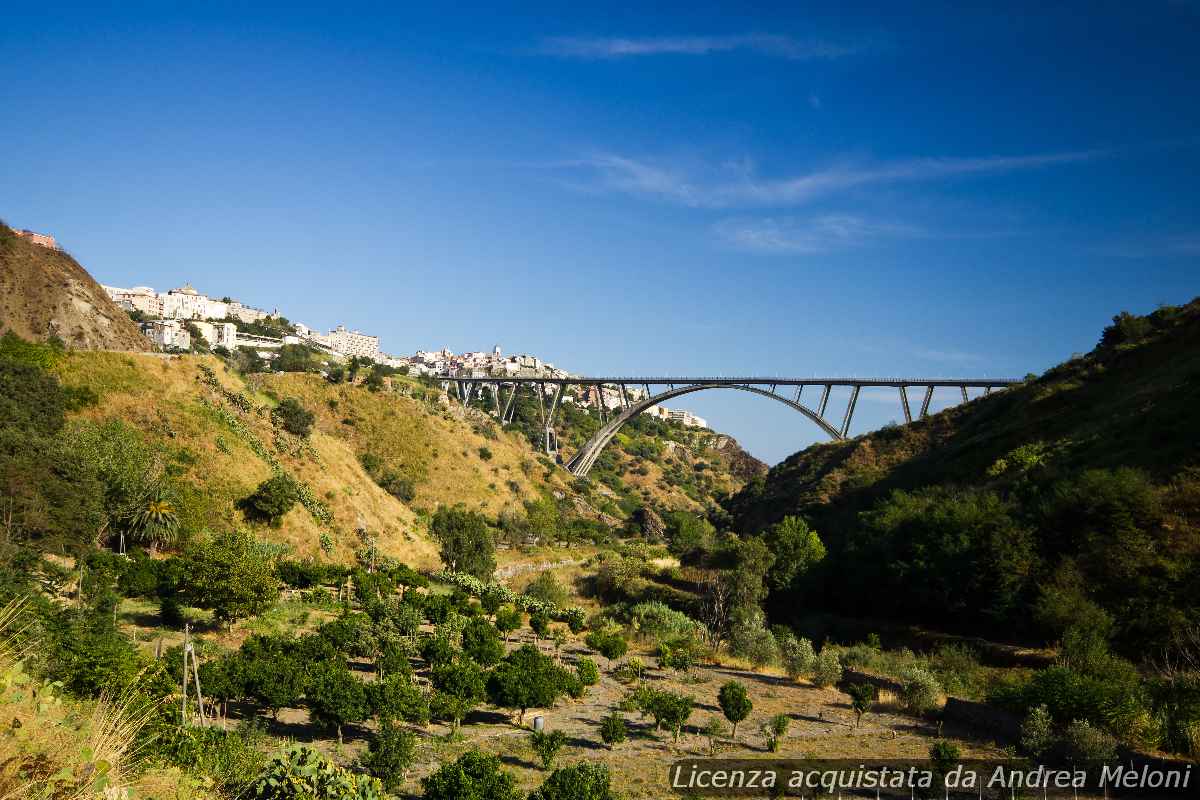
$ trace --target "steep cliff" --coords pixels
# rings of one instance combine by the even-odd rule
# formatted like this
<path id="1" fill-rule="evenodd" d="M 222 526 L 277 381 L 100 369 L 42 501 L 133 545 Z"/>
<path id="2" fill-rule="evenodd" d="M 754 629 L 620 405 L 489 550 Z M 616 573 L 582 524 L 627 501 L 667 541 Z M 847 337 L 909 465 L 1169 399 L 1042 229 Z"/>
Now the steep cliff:
<path id="1" fill-rule="evenodd" d="M 63 251 L 38 244 L 16 234 L 12 229 L 0 222 L 0 332 L 11 331 L 27 339 L 44 340 L 57 336 L 70 349 L 148 351 L 152 346 L 125 313 L 115 305 L 99 285 L 75 259 Z"/>

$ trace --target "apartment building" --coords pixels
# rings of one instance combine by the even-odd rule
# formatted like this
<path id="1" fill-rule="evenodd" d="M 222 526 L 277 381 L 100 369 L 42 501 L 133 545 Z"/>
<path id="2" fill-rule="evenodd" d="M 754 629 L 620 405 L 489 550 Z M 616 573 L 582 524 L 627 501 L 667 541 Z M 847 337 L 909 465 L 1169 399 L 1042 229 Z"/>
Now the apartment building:
<path id="1" fill-rule="evenodd" d="M 379 356 L 379 337 L 365 334 L 356 330 L 348 331 L 344 325 L 338 325 L 329 335 L 330 348 L 347 356 L 359 356 L 374 360 Z"/>

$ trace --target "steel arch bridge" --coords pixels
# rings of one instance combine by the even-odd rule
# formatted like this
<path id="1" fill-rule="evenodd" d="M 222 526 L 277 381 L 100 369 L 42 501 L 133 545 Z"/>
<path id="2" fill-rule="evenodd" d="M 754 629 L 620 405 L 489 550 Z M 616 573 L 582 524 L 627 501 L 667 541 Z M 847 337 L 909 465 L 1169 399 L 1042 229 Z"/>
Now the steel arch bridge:
<path id="1" fill-rule="evenodd" d="M 532 390 L 538 400 L 546 453 L 557 454 L 557 443 L 553 428 L 554 417 L 569 386 L 583 387 L 589 403 L 593 397 L 602 427 L 566 463 L 567 469 L 576 476 L 586 475 L 604 448 L 627 421 L 649 408 L 674 398 L 700 391 L 730 389 L 771 398 L 806 416 L 833 440 L 846 440 L 861 389 L 882 387 L 897 389 L 899 402 L 906 424 L 912 423 L 914 416 L 908 389 L 924 390 L 918 415 L 921 420 L 927 416 L 935 389 L 958 389 L 963 403 L 969 400 L 968 389 L 982 390 L 983 396 L 1021 381 L 1012 378 L 889 378 L 669 377 L 630 376 L 620 377 L 570 377 L 564 378 L 473 375 L 439 375 L 445 387 L 455 385 L 458 397 L 465 406 L 486 387 L 492 390 L 495 415 L 504 426 L 513 420 L 517 393 L 524 388 Z M 849 388 L 850 394 L 839 424 L 827 418 L 830 395 L 835 388 Z M 815 405 L 804 404 L 802 396 L 809 387 L 820 392 Z M 610 407 L 604 398 L 606 391 L 619 399 L 616 407 Z"/>

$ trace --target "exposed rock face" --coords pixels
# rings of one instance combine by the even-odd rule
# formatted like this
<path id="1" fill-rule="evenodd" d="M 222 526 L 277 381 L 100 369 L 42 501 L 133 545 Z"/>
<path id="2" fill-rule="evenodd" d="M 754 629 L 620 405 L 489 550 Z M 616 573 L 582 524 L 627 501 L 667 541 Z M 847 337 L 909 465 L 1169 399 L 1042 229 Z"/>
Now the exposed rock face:
<path id="1" fill-rule="evenodd" d="M 71 349 L 147 351 L 153 347 L 129 317 L 70 255 L 19 236 L 0 222 L 0 331 L 11 331 L 26 339 L 43 340 L 57 336 Z"/>
<path id="2" fill-rule="evenodd" d="M 723 434 L 717 434 L 711 442 L 706 443 L 706 447 L 721 454 L 726 460 L 730 474 L 742 481 L 749 481 L 757 477 L 765 475 L 768 471 L 768 466 L 745 451 L 733 437 Z"/>

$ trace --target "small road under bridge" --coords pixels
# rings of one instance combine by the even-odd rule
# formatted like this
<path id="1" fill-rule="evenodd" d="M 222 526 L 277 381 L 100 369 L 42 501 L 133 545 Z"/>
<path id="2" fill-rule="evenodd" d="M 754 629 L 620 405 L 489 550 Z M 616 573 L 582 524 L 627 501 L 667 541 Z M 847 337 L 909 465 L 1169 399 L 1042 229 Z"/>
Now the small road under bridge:
<path id="1" fill-rule="evenodd" d="M 773 399 L 806 416 L 833 440 L 846 439 L 862 388 L 894 388 L 906 424 L 927 416 L 935 389 L 957 389 L 963 403 L 969 400 L 968 390 L 977 390 L 986 395 L 1021 381 L 1011 378 L 815 378 L 743 377 L 572 377 L 564 378 L 466 375 L 444 375 L 438 377 L 446 386 L 455 385 L 459 399 L 466 405 L 486 387 L 492 391 L 494 414 L 504 425 L 512 421 L 518 391 L 529 390 L 537 396 L 546 452 L 553 455 L 557 449 L 553 427 L 554 417 L 569 386 L 583 387 L 589 400 L 594 397 L 602 428 L 565 463 L 568 469 L 579 477 L 587 474 L 606 445 L 629 419 L 653 406 L 695 392 L 723 389 L 741 391 Z M 840 419 L 828 417 L 831 392 L 848 387 L 849 397 Z M 915 415 L 909 391 L 914 390 L 921 403 Z M 615 407 L 604 402 L 605 392 L 620 399 Z"/>

